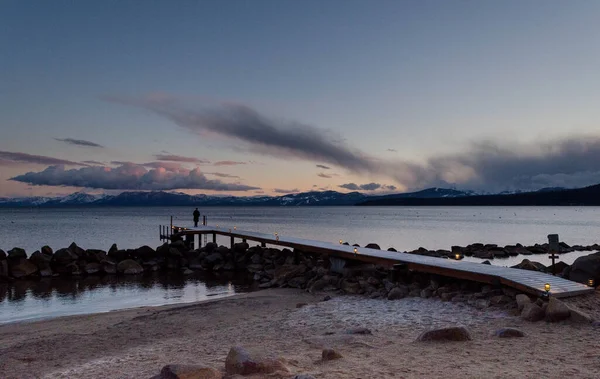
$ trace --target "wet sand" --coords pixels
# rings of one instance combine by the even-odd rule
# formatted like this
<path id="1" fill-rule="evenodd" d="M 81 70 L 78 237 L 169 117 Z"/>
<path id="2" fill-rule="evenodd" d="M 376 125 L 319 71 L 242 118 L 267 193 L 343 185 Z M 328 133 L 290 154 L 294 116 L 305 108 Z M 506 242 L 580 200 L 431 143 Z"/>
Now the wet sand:
<path id="1" fill-rule="evenodd" d="M 445 303 L 437 299 L 408 298 L 396 301 L 332 295 L 333 300 L 322 302 L 323 294 L 313 295 L 294 289 L 273 289 L 193 304 L 134 309 L 92 315 L 65 317 L 37 322 L 0 325 L 0 377 L 8 378 L 149 378 L 157 374 L 164 365 L 174 363 L 197 364 L 223 369 L 225 357 L 231 347 L 237 344 L 282 356 L 293 373 L 308 373 L 320 378 L 600 378 L 600 329 L 566 322 L 557 324 L 530 323 L 499 309 L 478 310 L 465 304 Z M 420 333 L 432 327 L 465 325 L 474 339 L 467 342 L 414 343 Z M 525 338 L 501 339 L 491 336 L 492 331 L 505 326 L 517 327 L 526 333 Z M 589 310 L 597 319 L 600 306 L 597 294 L 569 300 Z M 343 355 L 344 359 L 323 363 L 319 362 L 322 346 L 333 347 Z M 368 327 L 373 335 L 350 335 L 345 332 L 354 327 Z M 295 307 L 299 303 L 309 303 L 301 308 Z"/>

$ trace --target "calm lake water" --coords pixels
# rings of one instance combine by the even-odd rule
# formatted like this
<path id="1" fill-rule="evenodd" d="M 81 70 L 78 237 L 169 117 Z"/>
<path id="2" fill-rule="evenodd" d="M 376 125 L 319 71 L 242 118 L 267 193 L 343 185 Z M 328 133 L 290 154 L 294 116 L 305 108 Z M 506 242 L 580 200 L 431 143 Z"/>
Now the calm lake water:
<path id="1" fill-rule="evenodd" d="M 525 245 L 546 242 L 548 234 L 556 233 L 568 244 L 588 245 L 600 242 L 600 207 L 284 207 L 252 208 L 210 207 L 199 210 L 207 216 L 209 225 L 215 224 L 268 233 L 286 234 L 316 240 L 335 242 L 341 240 L 362 245 L 376 241 L 382 248 L 393 247 L 400 251 L 412 250 L 421 247 L 432 249 L 449 249 L 453 245 L 465 245 L 476 242 L 502 245 L 520 243 Z M 121 248 L 135 248 L 142 245 L 159 246 L 159 224 L 169 224 L 170 216 L 174 216 L 174 224 L 181 226 L 190 225 L 193 208 L 183 207 L 82 208 L 63 209 L 0 209 L 0 248 L 7 250 L 16 246 L 24 248 L 30 254 L 46 244 L 55 249 L 66 247 L 73 241 L 85 248 L 107 249 L 115 242 Z M 243 287 L 229 279 L 215 284 L 210 277 L 196 277 L 177 279 L 175 284 L 164 278 L 155 278 L 146 282 L 109 278 L 101 280 L 94 285 L 85 284 L 99 279 L 88 278 L 63 284 L 26 283 L 0 290 L 0 322 L 23 320 L 69 314 L 90 313 L 148 305 L 157 305 L 201 300 L 213 295 L 226 296 Z M 524 257 L 514 257 L 507 260 L 495 260 L 492 264 L 513 265 L 521 261 Z M 561 260 L 570 263 L 583 253 L 576 252 L 561 255 Z M 527 257 L 548 265 L 546 254 Z M 227 245 L 229 241 L 224 238 L 217 242 Z M 39 288 L 51 288 L 50 292 Z"/>

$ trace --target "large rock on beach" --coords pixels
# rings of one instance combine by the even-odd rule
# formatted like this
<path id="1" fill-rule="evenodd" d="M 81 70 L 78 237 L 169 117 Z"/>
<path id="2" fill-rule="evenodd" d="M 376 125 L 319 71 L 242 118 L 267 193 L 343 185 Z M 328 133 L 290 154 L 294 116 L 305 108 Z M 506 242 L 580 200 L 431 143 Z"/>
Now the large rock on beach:
<path id="1" fill-rule="evenodd" d="M 78 258 L 76 254 L 75 254 L 68 249 L 63 248 L 56 251 L 52 257 L 52 262 L 57 265 L 64 266 L 65 266 L 72 262 L 77 261 Z"/>
<path id="2" fill-rule="evenodd" d="M 467 329 L 463 327 L 449 327 L 445 328 L 430 330 L 423 333 L 416 340 L 422 342 L 435 341 L 468 341 L 472 339 Z"/>
<path id="3" fill-rule="evenodd" d="M 569 279 L 581 283 L 586 283 L 590 279 L 594 279 L 595 283 L 600 283 L 600 252 L 580 257 L 575 260 L 571 266 L 569 274 Z"/>
<path id="4" fill-rule="evenodd" d="M 230 349 L 225 362 L 225 368 L 228 375 L 246 375 L 261 374 L 263 375 L 276 373 L 277 372 L 282 374 L 289 373 L 289 369 L 285 365 L 282 359 L 264 355 L 253 351 L 251 352 L 240 346 L 237 346 Z"/>
<path id="5" fill-rule="evenodd" d="M 545 317 L 546 321 L 551 322 L 557 322 L 565 320 L 570 317 L 570 309 L 566 304 L 554 297 L 550 297 L 547 308 L 546 307 Z"/>
<path id="6" fill-rule="evenodd" d="M 520 311 L 522 311 L 525 306 L 526 305 L 531 303 L 531 300 L 527 295 L 523 294 L 517 294 L 516 297 L 517 309 Z"/>
<path id="7" fill-rule="evenodd" d="M 302 275 L 306 272 L 306 266 L 302 265 L 285 265 L 276 269 L 274 273 L 274 278 L 277 284 L 282 285 L 290 279 Z"/>
<path id="8" fill-rule="evenodd" d="M 53 251 L 52 248 L 46 245 L 41 248 L 41 253 L 45 255 L 51 256 L 53 255 Z"/>
<path id="9" fill-rule="evenodd" d="M 521 318 L 527 321 L 535 322 L 544 319 L 544 310 L 540 306 L 535 303 L 529 303 L 524 306 L 521 312 Z"/>
<path id="10" fill-rule="evenodd" d="M 142 266 L 135 261 L 131 259 L 127 259 L 123 261 L 122 261 L 117 264 L 117 272 L 120 273 L 128 275 L 131 274 L 140 274 L 144 271 Z"/>
<path id="11" fill-rule="evenodd" d="M 378 244 L 374 243 L 370 243 L 366 245 L 365 248 L 367 248 L 381 250 L 380 246 Z"/>
<path id="12" fill-rule="evenodd" d="M 8 266 L 8 262 L 5 258 L 4 260 L 0 260 L 0 281 L 7 281 L 9 276 L 8 273 L 9 273 Z"/>
<path id="13" fill-rule="evenodd" d="M 100 263 L 105 260 L 106 260 L 108 256 L 106 252 L 102 250 L 91 249 L 87 249 L 89 250 L 86 250 L 86 254 L 87 260 L 91 262 Z"/>
<path id="14" fill-rule="evenodd" d="M 74 241 L 68 248 L 71 252 L 75 254 L 78 258 L 82 259 L 85 258 L 85 250 L 77 245 Z"/>
<path id="15" fill-rule="evenodd" d="M 157 257 L 157 253 L 154 249 L 146 245 L 134 250 L 132 255 L 136 258 L 138 258 L 144 260 L 148 260 L 153 259 Z"/>
<path id="16" fill-rule="evenodd" d="M 51 263 L 52 257 L 46 254 L 44 254 L 38 251 L 37 251 L 33 253 L 29 259 L 29 261 L 36 265 L 40 270 L 47 269 L 49 269 Z"/>
<path id="17" fill-rule="evenodd" d="M 10 275 L 15 278 L 21 278 L 25 277 L 30 276 L 38 272 L 38 267 L 30 261 L 26 260 L 21 260 L 20 263 L 14 265 L 10 263 Z"/>
<path id="18" fill-rule="evenodd" d="M 221 372 L 213 368 L 195 365 L 171 364 L 163 367 L 160 373 L 156 378 L 159 379 L 222 379 L 223 375 Z"/>
<path id="19" fill-rule="evenodd" d="M 85 274 L 91 275 L 101 273 L 103 272 L 103 269 L 102 264 L 95 262 L 91 262 L 84 265 L 83 270 Z"/>
<path id="20" fill-rule="evenodd" d="M 322 350 L 322 361 L 328 361 L 335 360 L 343 358 L 343 357 L 340 353 L 335 350 L 330 348 L 327 348 Z"/>
<path id="21" fill-rule="evenodd" d="M 117 272 L 117 264 L 109 260 L 106 260 L 101 263 L 102 267 L 102 271 L 103 271 L 107 274 L 116 274 Z"/>
<path id="22" fill-rule="evenodd" d="M 524 260 L 520 263 L 511 267 L 514 268 L 535 271 L 546 272 L 547 270 L 546 266 L 538 262 L 531 261 L 527 259 L 522 259 Z"/>
<path id="23" fill-rule="evenodd" d="M 14 261 L 23 259 L 27 259 L 27 255 L 24 249 L 16 247 L 8 251 L 7 258 L 9 260 Z"/>
<path id="24" fill-rule="evenodd" d="M 110 250 L 107 255 L 109 259 L 113 260 L 114 261 L 119 262 L 130 259 L 131 257 L 130 252 L 126 250 Z"/>
<path id="25" fill-rule="evenodd" d="M 7 259 L 7 255 L 6 252 L 1 249 L 0 250 L 0 260 L 2 260 Z"/>

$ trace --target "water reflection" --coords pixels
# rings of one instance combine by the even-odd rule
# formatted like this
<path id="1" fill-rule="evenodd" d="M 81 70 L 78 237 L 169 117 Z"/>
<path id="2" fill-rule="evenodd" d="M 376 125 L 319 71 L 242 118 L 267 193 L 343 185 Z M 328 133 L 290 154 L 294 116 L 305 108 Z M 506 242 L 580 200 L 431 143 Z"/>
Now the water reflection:
<path id="1" fill-rule="evenodd" d="M 108 276 L 92 276 L 80 278 L 46 278 L 28 281 L 16 281 L 10 284 L 0 283 L 0 323 L 48 318 L 65 315 L 92 313 L 143 306 L 151 306 L 198 301 L 211 297 L 227 296 L 235 293 L 249 290 L 251 283 L 249 278 L 231 273 L 196 273 L 186 276 L 176 273 L 154 273 L 149 275 L 124 277 Z"/>

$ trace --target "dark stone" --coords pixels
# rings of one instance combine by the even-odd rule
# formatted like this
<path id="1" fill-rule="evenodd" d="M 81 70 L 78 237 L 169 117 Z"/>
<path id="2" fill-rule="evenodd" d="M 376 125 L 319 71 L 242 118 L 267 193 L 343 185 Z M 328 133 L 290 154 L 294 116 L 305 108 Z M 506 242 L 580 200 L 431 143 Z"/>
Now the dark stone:
<path id="1" fill-rule="evenodd" d="M 110 250 L 107 255 L 109 259 L 114 260 L 112 261 L 120 262 L 131 258 L 130 253 L 129 251 L 125 250 Z"/>
<path id="2" fill-rule="evenodd" d="M 56 251 L 52 257 L 52 263 L 58 265 L 65 266 L 77 260 L 78 258 L 71 250 L 63 248 Z"/>
<path id="3" fill-rule="evenodd" d="M 157 257 L 157 252 L 152 248 L 148 246 L 142 246 L 141 248 L 135 249 L 132 255 L 136 258 L 142 259 L 143 260 L 147 260 L 152 259 Z"/>
<path id="4" fill-rule="evenodd" d="M 106 252 L 102 250 L 91 249 L 87 249 L 89 250 L 86 250 L 86 254 L 88 261 L 97 263 L 101 263 L 102 261 L 106 260 L 108 256 Z"/>
<path id="5" fill-rule="evenodd" d="M 108 252 L 109 255 L 112 252 L 117 252 L 115 251 L 119 250 L 116 244 L 113 244 L 110 248 Z"/>
<path id="6" fill-rule="evenodd" d="M 400 286 L 391 289 L 388 294 L 387 297 L 388 300 L 396 300 L 404 298 L 409 295 L 409 291 L 408 287 L 404 286 Z"/>
<path id="7" fill-rule="evenodd" d="M 0 260 L 3 260 L 7 258 L 7 254 L 1 249 L 0 250 Z"/>
<path id="8" fill-rule="evenodd" d="M 397 252 L 397 250 L 395 248 L 391 247 L 386 250 L 392 252 Z"/>
<path id="9" fill-rule="evenodd" d="M 27 255 L 24 249 L 16 247 L 8 251 L 7 258 L 9 260 L 15 261 L 23 259 L 27 259 Z"/>
<path id="10" fill-rule="evenodd" d="M 15 278 L 21 278 L 34 275 L 38 272 L 38 267 L 30 261 L 26 260 L 22 260 L 17 264 L 9 264 L 10 275 Z"/>
<path id="11" fill-rule="evenodd" d="M 40 271 L 42 270 L 46 270 L 50 269 L 50 265 L 51 263 L 52 257 L 46 254 L 42 254 L 41 252 L 37 251 L 33 253 L 29 259 L 29 261 L 33 263 Z"/>
<path id="12" fill-rule="evenodd" d="M 140 264 L 135 261 L 131 259 L 127 259 L 122 261 L 117 264 L 117 272 L 120 273 L 128 275 L 129 274 L 140 274 L 144 272 L 143 268 Z"/>
<path id="13" fill-rule="evenodd" d="M 596 283 L 600 283 L 600 252 L 588 255 L 577 258 L 571 266 L 569 274 L 569 279 L 577 282 L 586 284 L 589 279 L 593 279 Z"/>
<path id="14" fill-rule="evenodd" d="M 524 307 L 521 313 L 521 318 L 527 321 L 535 322 L 536 321 L 542 320 L 544 317 L 544 310 L 538 305 L 534 303 L 529 303 L 524 305 Z"/>
<path id="15" fill-rule="evenodd" d="M 329 361 L 343 358 L 343 356 L 338 352 L 333 349 L 327 348 L 329 349 L 323 349 L 322 354 L 322 360 L 325 361 Z"/>
<path id="16" fill-rule="evenodd" d="M 78 258 L 83 259 L 85 256 L 85 250 L 78 246 L 77 245 L 74 241 L 68 248 L 71 252 L 75 254 Z"/>
<path id="17" fill-rule="evenodd" d="M 249 244 L 245 242 L 241 242 L 239 243 L 235 243 L 233 247 L 233 251 L 237 253 L 244 253 L 249 248 Z"/>
<path id="18" fill-rule="evenodd" d="M 364 327 L 360 327 L 358 328 L 350 329 L 346 331 L 346 334 L 359 335 L 371 335 L 372 333 L 370 329 Z"/>
<path id="19" fill-rule="evenodd" d="M 549 322 L 557 322 L 565 320 L 569 318 L 571 313 L 569 308 L 566 304 L 554 297 L 550 297 L 546 310 L 545 315 L 545 320 Z"/>
<path id="20" fill-rule="evenodd" d="M 416 340 L 422 342 L 431 341 L 468 341 L 472 339 L 467 329 L 463 327 L 449 327 L 447 328 L 437 329 L 424 332 Z"/>
<path id="21" fill-rule="evenodd" d="M 542 264 L 538 262 L 531 261 L 525 258 L 522 262 L 512 267 L 513 268 L 535 271 L 546 272 L 546 267 Z"/>
<path id="22" fill-rule="evenodd" d="M 501 338 L 506 338 L 523 337 L 526 335 L 521 331 L 517 329 L 513 328 L 503 328 L 494 332 L 494 336 Z"/>
<path id="23" fill-rule="evenodd" d="M 208 242 L 205 246 L 204 248 L 207 253 L 211 253 L 218 248 L 218 245 L 216 243 L 212 242 Z"/>
<path id="24" fill-rule="evenodd" d="M 484 261 L 480 263 L 483 264 L 491 265 L 491 262 L 488 260 Z"/>
<path id="25" fill-rule="evenodd" d="M 53 254 L 53 249 L 46 245 L 41 248 L 41 252 L 42 254 L 52 256 Z"/>
<path id="26" fill-rule="evenodd" d="M 95 274 L 101 273 L 103 272 L 103 268 L 101 264 L 96 262 L 90 262 L 92 263 L 87 263 L 83 268 L 83 272 L 90 275 Z"/>
<path id="27" fill-rule="evenodd" d="M 370 243 L 366 245 L 365 248 L 367 248 L 381 250 L 380 246 L 378 244 L 374 243 Z"/>

